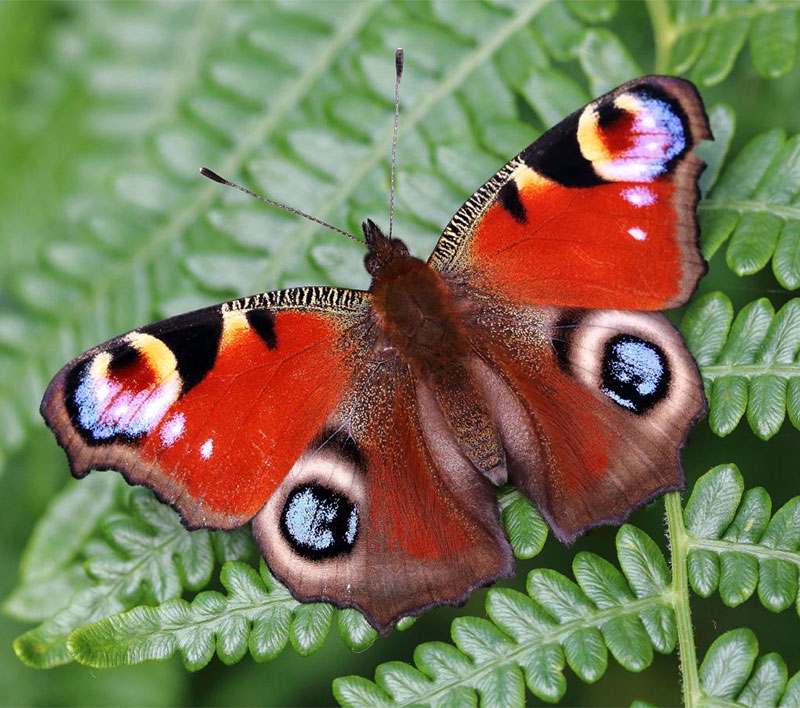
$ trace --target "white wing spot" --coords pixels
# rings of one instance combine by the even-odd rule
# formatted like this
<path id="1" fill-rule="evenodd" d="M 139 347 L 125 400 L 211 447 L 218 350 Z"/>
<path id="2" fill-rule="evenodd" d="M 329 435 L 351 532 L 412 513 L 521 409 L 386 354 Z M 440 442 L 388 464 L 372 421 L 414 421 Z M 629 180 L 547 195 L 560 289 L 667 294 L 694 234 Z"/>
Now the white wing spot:
<path id="1" fill-rule="evenodd" d="M 643 186 L 638 186 L 623 190 L 622 195 L 624 199 L 634 206 L 639 207 L 649 206 L 653 204 L 657 201 L 656 195 L 647 187 Z"/>
<path id="2" fill-rule="evenodd" d="M 209 459 L 212 454 L 213 450 L 213 441 L 210 437 L 201 445 L 200 450 L 200 454 L 203 459 Z"/>
<path id="3" fill-rule="evenodd" d="M 185 418 L 184 413 L 180 412 L 172 416 L 163 426 L 160 433 L 162 442 L 166 447 L 173 445 L 177 440 L 181 438 L 184 432 L 185 422 Z"/>
<path id="4" fill-rule="evenodd" d="M 647 233 L 641 229 L 637 227 L 632 228 L 628 229 L 628 234 L 638 241 L 642 241 L 646 239 Z"/>

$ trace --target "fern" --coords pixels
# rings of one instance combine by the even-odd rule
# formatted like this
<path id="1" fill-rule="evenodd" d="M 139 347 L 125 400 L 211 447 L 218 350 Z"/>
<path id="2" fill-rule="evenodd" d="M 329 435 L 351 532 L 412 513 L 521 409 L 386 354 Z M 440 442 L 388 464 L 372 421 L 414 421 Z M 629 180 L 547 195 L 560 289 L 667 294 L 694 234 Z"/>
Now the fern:
<path id="1" fill-rule="evenodd" d="M 789 679 L 785 662 L 777 652 L 758 657 L 758 641 L 751 630 L 745 628 L 726 632 L 714 641 L 707 653 L 699 669 L 701 692 L 696 703 L 697 706 L 739 705 L 744 706 L 794 706 L 800 702 L 800 671 Z"/>
<path id="2" fill-rule="evenodd" d="M 407 48 L 398 171 L 397 229 L 417 254 L 425 254 L 456 207 L 511 154 L 592 96 L 649 70 L 684 74 L 705 86 L 722 81 L 749 39 L 749 62 L 761 76 L 784 76 L 794 65 L 799 2 L 647 1 L 644 8 L 615 2 L 388 2 L 228 4 L 212 2 L 148 6 L 95 3 L 69 6 L 59 32 L 46 35 L 41 80 L 21 94 L 18 121 L 0 119 L 9 130 L 0 158 L 16 150 L 24 174 L 0 173 L 0 208 L 9 238 L 0 241 L 0 462 L 13 458 L 15 470 L 2 481 L 28 477 L 47 446 L 33 444 L 14 457 L 41 425 L 34 408 L 51 373 L 78 351 L 138 324 L 228 297 L 301 282 L 362 286 L 361 250 L 199 180 L 194 169 L 202 163 L 354 231 L 365 216 L 385 215 L 391 114 L 391 55 L 398 43 Z M 793 501 L 770 517 L 770 498 L 760 489 L 745 491 L 735 467 L 724 465 L 699 480 L 684 512 L 676 494 L 666 498 L 672 574 L 651 539 L 630 525 L 617 536 L 619 568 L 589 553 L 575 555 L 572 579 L 539 567 L 529 574 L 528 594 L 497 588 L 487 593 L 488 620 L 462 616 L 453 625 L 454 644 L 426 643 L 417 648 L 415 666 L 394 663 L 379 670 L 377 685 L 356 678 L 337 681 L 337 696 L 345 702 L 522 703 L 528 688 L 546 701 L 564 695 L 569 669 L 588 682 L 602 676 L 610 655 L 628 670 L 642 670 L 657 653 L 679 647 L 686 705 L 797 703 L 800 681 L 774 653 L 759 658 L 753 633 L 741 629 L 717 639 L 698 670 L 687 592 L 715 593 L 732 607 L 757 592 L 763 605 L 777 612 L 797 601 L 797 549 Z M 192 670 L 212 659 L 273 658 L 287 645 L 303 656 L 320 648 L 334 626 L 351 650 L 367 648 L 376 636 L 359 614 L 319 604 L 300 606 L 255 560 L 249 533 L 188 533 L 144 492 L 129 496 L 115 476 L 93 475 L 55 498 L 37 526 L 23 557 L 19 584 L 3 604 L 6 614 L 38 625 L 14 644 L 23 661 L 42 668 L 77 660 L 93 666 L 122 666 L 179 653 Z M 702 248 L 709 259 L 727 243 L 726 261 L 735 275 L 754 273 L 769 264 L 784 289 L 800 286 L 797 138 L 769 130 L 727 162 L 737 117 L 720 103 L 708 111 L 716 140 L 700 147 L 708 166 L 701 179 Z M 756 300 L 734 314 L 727 296 L 714 294 L 696 300 L 682 325 L 702 368 L 714 433 L 726 436 L 744 416 L 764 440 L 775 435 L 786 415 L 800 428 L 797 304 Z M 534 508 L 515 491 L 500 494 L 502 520 L 518 558 L 536 557 L 546 542 L 547 528 Z M 651 19 L 655 46 L 655 68 L 640 37 L 645 8 Z M 641 541 L 634 560 L 623 557 L 621 535 Z M 741 111 L 737 138 L 752 139 L 751 117 Z"/>
<path id="3" fill-rule="evenodd" d="M 74 629 L 133 606 L 142 598 L 162 602 L 180 595 L 184 589 L 198 589 L 208 583 L 214 566 L 215 548 L 210 531 L 189 533 L 180 524 L 177 515 L 144 490 L 135 490 L 131 495 L 127 513 L 115 513 L 105 520 L 102 540 L 86 539 L 83 548 L 71 548 L 71 557 L 77 556 L 79 550 L 87 557 L 86 574 L 95 582 L 75 584 L 70 601 L 37 627 L 18 637 L 13 646 L 17 654 L 27 665 L 41 668 L 50 667 L 71 661 L 66 639 Z M 233 544 L 230 540 L 216 546 L 216 554 L 220 560 L 251 555 L 252 542 Z M 84 511 L 82 495 L 67 493 L 58 500 L 58 506 L 73 517 L 79 517 Z M 39 526 L 26 556 L 31 557 L 37 552 L 39 538 L 53 531 L 49 521 Z M 23 587 L 13 594 L 5 610 L 13 612 L 22 602 L 16 598 L 27 588 Z M 74 572 L 75 564 L 66 566 L 66 573 Z M 22 616 L 32 614 L 23 606 Z"/>
<path id="4" fill-rule="evenodd" d="M 735 60 L 749 38 L 749 50 L 752 63 L 757 72 L 767 78 L 776 78 L 789 72 L 794 64 L 798 38 L 797 15 L 800 4 L 793 1 L 779 1 L 713 2 L 706 0 L 699 2 L 668 2 L 664 0 L 646 0 L 653 25 L 656 48 L 656 70 L 660 73 L 686 74 L 694 81 L 703 86 L 718 84 L 726 78 L 733 68 Z"/>
<path id="5" fill-rule="evenodd" d="M 158 504 L 149 493 L 138 489 L 133 499 L 133 514 L 151 522 L 159 533 L 142 536 L 133 518 L 125 521 L 121 537 L 119 518 L 106 530 L 116 544 L 128 553 L 124 559 L 119 553 L 107 560 L 108 546 L 86 549 L 89 556 L 88 572 L 96 582 L 85 589 L 79 585 L 66 608 L 15 641 L 15 651 L 25 663 L 42 668 L 77 660 L 88 665 L 105 668 L 138 663 L 150 659 L 163 659 L 180 650 L 187 668 L 194 671 L 208 664 L 215 651 L 224 663 L 235 663 L 249 650 L 259 662 L 276 657 L 289 642 L 303 656 L 321 649 L 335 616 L 340 636 L 354 652 L 368 648 L 378 635 L 355 610 L 335 611 L 329 604 L 300 604 L 261 564 L 259 573 L 243 562 L 228 562 L 221 570 L 221 583 L 229 593 L 202 592 L 190 604 L 179 598 L 181 587 L 164 587 L 165 582 L 177 575 L 171 570 L 176 558 L 191 563 L 191 570 L 182 565 L 180 576 L 192 590 L 204 586 L 210 569 L 209 540 L 215 542 L 218 560 L 252 557 L 252 541 L 244 542 L 246 530 L 232 533 L 187 532 L 174 512 Z M 539 553 L 547 537 L 547 526 L 532 504 L 516 490 L 506 488 L 499 499 L 504 526 L 517 558 L 529 558 Z M 27 584 L 16 589 L 5 608 L 23 619 L 28 617 L 17 609 Z M 141 605 L 127 612 L 118 613 L 136 605 L 144 585 L 154 590 L 143 599 L 156 600 L 157 606 Z M 75 513 L 75 496 L 70 489 L 57 502 L 60 507 Z M 25 557 L 31 557 L 44 530 L 40 526 Z"/>
<path id="6" fill-rule="evenodd" d="M 320 648 L 328 633 L 334 613 L 329 604 L 299 604 L 285 588 L 276 583 L 262 563 L 260 576 L 247 564 L 232 562 L 222 568 L 221 581 L 228 593 L 202 592 L 190 603 L 180 599 L 171 600 L 156 607 L 141 607 L 74 631 L 68 642 L 69 653 L 80 662 L 102 668 L 131 664 L 150 659 L 163 659 L 180 650 L 187 669 L 196 670 L 206 665 L 216 653 L 224 663 L 236 663 L 248 650 L 256 660 L 262 661 L 277 657 L 290 639 L 294 649 L 305 656 Z M 377 635 L 359 613 L 347 611 L 339 614 L 340 631 L 352 649 L 361 650 L 370 646 Z"/>
<path id="7" fill-rule="evenodd" d="M 750 705 L 776 704 L 786 686 L 786 664 L 775 653 L 762 658 L 750 677 L 759 646 L 750 630 L 732 631 L 716 639 L 698 670 L 688 606 L 689 586 L 705 598 L 719 586 L 723 600 L 732 607 L 741 603 L 755 590 L 760 571 L 762 604 L 776 612 L 785 609 L 797 598 L 800 537 L 800 496 L 790 501 L 770 519 L 770 499 L 762 488 L 751 490 L 742 498 L 743 479 L 734 465 L 721 465 L 699 478 L 683 513 L 676 494 L 667 495 L 667 518 L 674 576 L 657 545 L 646 533 L 629 524 L 621 527 L 615 540 L 621 570 L 594 554 L 579 551 L 572 564 L 577 585 L 554 570 L 536 569 L 528 575 L 528 596 L 506 588 L 489 590 L 485 607 L 490 620 L 464 616 L 453 621 L 452 636 L 455 647 L 440 643 L 420 644 L 414 655 L 415 667 L 395 661 L 377 667 L 375 683 L 356 676 L 336 679 L 333 692 L 343 706 L 458 705 L 523 705 L 525 686 L 541 700 L 556 702 L 566 693 L 565 663 L 584 682 L 595 682 L 606 672 L 608 651 L 628 671 L 641 671 L 652 663 L 653 650 L 669 654 L 680 641 L 686 705 L 713 705 L 718 698 Z M 787 688 L 784 698 L 791 701 L 800 688 L 800 671 Z"/>
<path id="8" fill-rule="evenodd" d="M 710 409 L 709 420 L 712 430 L 722 437 L 732 432 L 746 412 L 751 429 L 762 439 L 769 439 L 779 431 L 787 412 L 793 425 L 800 430 L 800 299 L 789 300 L 776 314 L 770 302 L 762 298 L 743 307 L 734 320 L 732 303 L 724 293 L 711 293 L 696 299 L 688 309 L 682 321 L 681 329 L 701 369 Z"/>
<path id="9" fill-rule="evenodd" d="M 0 317 L 0 346 L 10 345 L 0 406 L 0 443 L 6 454 L 24 443 L 29 423 L 39 421 L 34 406 L 52 373 L 76 352 L 147 321 L 229 297 L 301 282 L 325 281 L 354 286 L 365 285 L 359 248 L 332 241 L 310 224 L 254 205 L 197 177 L 196 168 L 202 163 L 354 231 L 366 215 L 385 215 L 391 115 L 391 61 L 396 27 L 410 39 L 399 159 L 397 226 L 417 253 L 429 252 L 437 232 L 472 189 L 536 134 L 521 119 L 514 94 L 531 76 L 552 63 L 543 39 L 530 25 L 547 2 L 500 5 L 433 3 L 432 17 L 410 3 L 388 7 L 378 0 L 320 5 L 303 3 L 268 8 L 268 21 L 257 12 L 244 22 L 242 8 L 218 3 L 192 4 L 152 17 L 152 27 L 186 27 L 176 43 L 169 32 L 138 26 L 140 15 L 112 5 L 89 5 L 79 11 L 108 56 L 102 67 L 77 65 L 74 80 L 88 85 L 85 123 L 100 133 L 122 116 L 134 131 L 111 136 L 142 146 L 135 157 L 109 174 L 110 194 L 93 183 L 75 189 L 61 209 L 72 217 L 68 233 L 48 244 L 32 239 L 29 248 L 42 247 L 10 267 L 6 294 L 19 312 Z M 115 39 L 141 33 L 171 38 L 151 48 L 154 61 L 164 62 L 169 50 L 174 71 L 131 68 L 127 45 Z M 567 40 L 581 42 L 588 29 L 576 17 L 609 17 L 613 2 L 566 10 L 571 29 Z M 92 152 L 73 171 L 94 170 L 98 160 Z M 545 102 L 561 95 L 564 87 L 553 83 L 541 97 Z M 378 40 L 362 45 L 361 36 L 374 35 Z M 151 103 L 162 91 L 162 103 Z"/>
<path id="10" fill-rule="evenodd" d="M 726 262 L 737 275 L 749 275 L 759 271 L 772 261 L 772 269 L 778 282 L 787 289 L 797 289 L 800 285 L 800 209 L 797 198 L 800 194 L 800 134 L 787 139 L 782 131 L 774 130 L 753 138 L 723 171 L 700 207 L 701 245 L 705 256 L 710 259 L 727 240 Z"/>
<path id="11" fill-rule="evenodd" d="M 744 492 L 742 476 L 734 464 L 715 468 L 699 479 L 685 509 L 687 532 L 691 538 L 691 550 L 688 557 L 690 582 L 694 591 L 706 598 L 717 590 L 726 606 L 734 607 L 746 601 L 758 587 L 758 596 L 762 604 L 773 612 L 783 611 L 798 600 L 798 570 L 800 566 L 800 496 L 794 497 L 771 516 L 771 498 L 761 486 Z"/>
<path id="12" fill-rule="evenodd" d="M 633 526 L 623 526 L 617 535 L 617 552 L 622 571 L 592 553 L 578 553 L 572 563 L 577 585 L 559 573 L 548 570 L 532 570 L 527 579 L 528 596 L 509 589 L 493 589 L 487 594 L 486 607 L 490 620 L 467 617 L 456 619 L 451 630 L 455 647 L 438 642 L 420 645 L 415 652 L 415 668 L 397 661 L 381 665 L 376 672 L 376 684 L 357 677 L 336 680 L 333 693 L 343 705 L 358 706 L 393 705 L 473 705 L 478 698 L 483 705 L 523 705 L 525 686 L 536 696 L 549 702 L 561 699 L 567 687 L 563 671 L 566 663 L 583 681 L 594 682 L 606 672 L 608 651 L 628 670 L 641 671 L 651 663 L 653 650 L 669 653 L 676 643 L 675 621 L 665 599 L 670 577 L 665 558 L 651 538 Z"/>

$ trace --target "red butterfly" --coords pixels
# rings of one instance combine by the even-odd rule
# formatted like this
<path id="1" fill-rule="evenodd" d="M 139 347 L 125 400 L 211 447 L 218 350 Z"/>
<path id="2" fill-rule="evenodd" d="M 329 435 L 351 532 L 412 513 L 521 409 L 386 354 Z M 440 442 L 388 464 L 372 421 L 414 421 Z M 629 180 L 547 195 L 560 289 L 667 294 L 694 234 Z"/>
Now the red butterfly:
<path id="1" fill-rule="evenodd" d="M 516 156 L 468 199 L 448 224 L 426 263 L 368 219 L 364 224 L 369 291 L 310 286 L 263 293 L 153 323 L 111 340 L 77 357 L 54 376 L 40 410 L 67 454 L 76 478 L 96 468 L 117 468 L 129 482 L 145 485 L 178 510 L 187 528 L 233 529 L 249 522 L 272 571 L 303 601 L 321 600 L 358 608 L 383 633 L 402 617 L 439 604 L 461 604 L 475 588 L 513 574 L 513 555 L 498 521 L 495 487 L 509 480 L 534 501 L 558 539 L 567 544 L 597 525 L 621 523 L 633 509 L 684 483 L 678 452 L 705 405 L 699 372 L 681 337 L 663 315 L 652 312 L 686 303 L 706 268 L 697 246 L 697 178 L 703 164 L 691 151 L 710 132 L 701 99 L 690 82 L 655 75 L 626 83 L 569 116 Z"/>

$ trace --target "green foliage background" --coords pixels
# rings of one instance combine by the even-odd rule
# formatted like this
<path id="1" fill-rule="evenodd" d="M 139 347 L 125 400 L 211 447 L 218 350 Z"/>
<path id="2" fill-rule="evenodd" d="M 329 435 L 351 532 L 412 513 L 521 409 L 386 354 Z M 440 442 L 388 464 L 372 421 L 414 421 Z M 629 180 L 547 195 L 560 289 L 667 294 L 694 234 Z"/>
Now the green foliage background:
<path id="1" fill-rule="evenodd" d="M 516 579 L 476 593 L 464 609 L 438 609 L 377 642 L 355 613 L 332 613 L 325 605 L 298 607 L 283 589 L 258 575 L 258 561 L 246 534 L 186 533 L 146 491 L 131 493 L 114 475 L 69 482 L 66 461 L 35 412 L 48 378 L 82 349 L 150 320 L 243 294 L 309 282 L 364 286 L 357 246 L 288 216 L 246 201 L 198 177 L 201 163 L 353 231 L 366 216 L 386 222 L 393 62 L 396 46 L 407 53 L 399 147 L 397 230 L 418 255 L 426 254 L 455 208 L 498 167 L 544 129 L 595 95 L 641 73 L 675 73 L 697 81 L 712 116 L 717 142 L 705 148 L 704 200 L 699 210 L 710 271 L 687 313 L 675 313 L 702 368 L 711 405 L 683 454 L 690 487 L 711 468 L 696 487 L 683 530 L 698 665 L 694 703 L 798 701 L 797 568 L 800 566 L 800 71 L 796 63 L 798 2 L 615 2 L 0 3 L 0 703 L 4 705 L 315 705 L 332 703 L 331 681 L 347 674 L 371 677 L 381 661 L 411 661 L 415 646 L 437 639 L 471 648 L 476 661 L 495 662 L 505 673 L 492 673 L 480 696 L 492 704 L 520 699 L 521 663 L 534 705 L 565 690 L 564 704 L 620 705 L 643 699 L 662 706 L 682 700 L 677 652 L 671 650 L 688 629 L 672 619 L 662 501 L 634 515 L 623 530 L 600 529 L 568 551 L 548 538 L 535 512 L 512 492 L 503 492 L 504 520 L 520 560 Z M 561 628 L 569 668 L 560 680 L 561 649 L 549 648 L 539 679 L 534 660 L 508 657 L 515 642 L 539 646 L 533 616 L 546 626 L 577 621 L 595 655 L 575 657 Z M 378 671 L 383 687 L 402 702 L 473 699 L 467 680 L 458 693 L 432 692 L 427 678 L 395 663 Z M 363 681 L 337 682 L 337 698 L 370 703 L 389 697 Z M 417 658 L 428 667 L 475 667 L 440 645 L 418 650 Z M 671 532 L 683 528 L 677 496 L 667 500 Z M 179 658 L 137 664 L 142 658 L 167 658 L 180 646 L 189 674 Z"/>

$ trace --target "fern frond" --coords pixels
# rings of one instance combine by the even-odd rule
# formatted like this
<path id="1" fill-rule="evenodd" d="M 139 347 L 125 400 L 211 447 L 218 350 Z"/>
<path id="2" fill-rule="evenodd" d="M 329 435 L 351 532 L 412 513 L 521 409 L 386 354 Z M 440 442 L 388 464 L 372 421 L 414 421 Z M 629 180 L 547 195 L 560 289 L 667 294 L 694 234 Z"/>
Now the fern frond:
<path id="1" fill-rule="evenodd" d="M 44 515 L 35 526 L 22 555 L 19 584 L 3 602 L 3 612 L 23 621 L 41 621 L 54 614 L 68 603 L 74 592 L 88 584 L 88 578 L 78 559 L 88 542 L 102 522 L 118 505 L 124 483 L 118 476 L 97 474 L 81 483 L 70 479 L 63 491 L 53 498 Z"/>
<path id="2" fill-rule="evenodd" d="M 228 593 L 202 592 L 190 603 L 178 598 L 154 607 L 143 606 L 78 629 L 69 638 L 68 647 L 72 656 L 82 663 L 100 668 L 105 668 L 135 664 L 145 660 L 164 659 L 179 651 L 188 670 L 197 670 L 206 665 L 216 653 L 225 664 L 238 662 L 249 651 L 256 660 L 265 661 L 277 656 L 289 641 L 300 654 L 309 655 L 321 647 L 330 629 L 334 613 L 330 605 L 319 603 L 300 605 L 286 589 L 272 578 L 262 562 L 260 575 L 246 563 L 229 562 L 223 567 L 220 580 Z M 350 611 L 339 616 L 340 633 L 353 650 L 362 650 L 371 645 L 377 635 L 359 613 Z"/>
<path id="3" fill-rule="evenodd" d="M 750 706 L 793 706 L 800 704 L 800 672 L 795 673 L 789 680 L 786 664 L 780 655 L 774 652 L 758 657 L 759 647 L 755 634 L 746 627 L 726 632 L 714 641 L 705 656 L 699 670 L 702 695 L 696 697 L 695 705 L 705 707 L 727 705 Z"/>
<path id="4" fill-rule="evenodd" d="M 324 603 L 301 604 L 261 566 L 260 574 L 244 563 L 229 562 L 223 568 L 220 580 L 229 593 L 202 592 L 190 603 L 178 598 L 181 587 L 163 588 L 165 577 L 176 577 L 175 558 L 184 558 L 185 548 L 207 547 L 209 536 L 221 561 L 252 556 L 252 542 L 246 529 L 235 532 L 189 532 L 180 526 L 176 514 L 158 504 L 148 492 L 137 490 L 137 513 L 146 508 L 148 516 L 159 511 L 159 529 L 169 535 L 147 539 L 147 548 L 123 561 L 118 556 L 106 561 L 109 549 L 102 545 L 88 550 L 88 569 L 98 583 L 78 592 L 64 610 L 18 639 L 15 647 L 22 660 L 43 668 L 74 659 L 99 668 L 133 664 L 150 659 L 165 659 L 180 650 L 187 668 L 194 670 L 204 667 L 216 652 L 223 662 L 232 663 L 241 659 L 247 648 L 260 661 L 276 657 L 289 642 L 303 656 L 319 649 L 328 635 L 335 616 L 340 637 L 356 652 L 369 647 L 378 635 L 359 612 L 349 609 L 338 611 Z M 539 553 L 547 537 L 547 525 L 530 501 L 515 490 L 507 487 L 498 495 L 502 520 L 516 557 L 529 558 Z M 137 583 L 162 589 L 150 594 L 158 605 L 133 607 L 142 593 Z M 185 568 L 180 577 L 187 577 L 186 587 L 196 590 L 207 583 L 196 568 L 190 582 Z M 44 657 L 31 654 L 34 646 Z M 97 567 L 112 566 L 100 574 Z M 195 557 L 206 552 L 194 548 Z"/>
<path id="5" fill-rule="evenodd" d="M 774 130 L 754 137 L 725 168 L 700 205 L 701 245 L 704 254 L 709 260 L 727 240 L 726 262 L 737 275 L 749 275 L 761 270 L 771 261 L 775 277 L 786 289 L 797 289 L 800 285 L 800 209 L 797 198 L 800 194 L 800 134 L 787 138 L 781 130 Z"/>
<path id="6" fill-rule="evenodd" d="M 791 299 L 776 313 L 770 302 L 764 298 L 748 303 L 734 318 L 732 304 L 725 294 L 717 292 L 698 297 L 689 307 L 682 321 L 681 330 L 700 367 L 709 403 L 709 424 L 717 435 L 724 436 L 733 431 L 745 413 L 749 424 L 754 433 L 765 441 L 778 432 L 787 413 L 792 424 L 800 430 L 800 299 Z"/>
<path id="7" fill-rule="evenodd" d="M 523 705 L 526 685 L 535 696 L 551 702 L 562 698 L 567 686 L 563 670 L 566 664 L 585 682 L 597 681 L 606 671 L 609 650 L 618 662 L 630 671 L 641 671 L 651 663 L 654 650 L 666 653 L 673 651 L 676 639 L 675 621 L 666 597 L 671 578 L 665 558 L 652 539 L 640 530 L 626 524 L 617 532 L 617 553 L 622 572 L 607 561 L 591 553 L 578 553 L 572 565 L 577 584 L 553 570 L 537 569 L 528 574 L 527 595 L 505 588 L 490 589 L 485 603 L 489 620 L 472 617 L 457 618 L 451 627 L 454 646 L 438 642 L 424 643 L 415 649 L 414 666 L 399 662 L 383 664 L 377 668 L 375 683 L 353 676 L 336 679 L 333 693 L 343 706 L 474 705 L 479 698 L 483 705 Z"/>
<path id="8" fill-rule="evenodd" d="M 689 75 L 691 79 L 702 86 L 713 86 L 726 78 L 733 68 L 734 63 L 749 37 L 749 52 L 752 63 L 757 72 L 766 78 L 774 79 L 788 73 L 794 65 L 798 38 L 797 17 L 800 4 L 794 0 L 761 2 L 754 0 L 743 2 L 668 2 L 664 0 L 648 0 L 648 6 L 653 24 L 656 46 L 656 70 L 660 72 Z"/>
<path id="9" fill-rule="evenodd" d="M 105 521 L 102 540 L 90 540 L 81 550 L 86 557 L 86 573 L 93 583 L 78 585 L 66 605 L 35 628 L 18 637 L 14 643 L 14 650 L 23 662 L 36 668 L 46 668 L 69 662 L 72 658 L 67 648 L 67 638 L 74 629 L 131 607 L 143 598 L 162 602 L 180 595 L 184 589 L 198 589 L 209 582 L 214 566 L 215 557 L 211 531 L 188 532 L 181 526 L 177 514 L 157 501 L 149 491 L 139 489 L 132 492 L 127 513 L 112 513 Z M 250 548 L 239 541 L 218 546 L 224 553 L 236 553 L 238 549 Z M 75 502 L 74 495 L 70 495 L 63 505 Z M 73 507 L 77 516 L 86 510 Z M 75 568 L 74 563 L 66 567 L 67 573 Z"/>
<path id="10" fill-rule="evenodd" d="M 798 571 L 800 567 L 800 496 L 794 497 L 772 515 L 770 496 L 761 486 L 745 491 L 742 477 L 736 465 L 721 465 L 704 474 L 696 483 L 684 513 L 689 542 L 688 568 L 691 587 L 704 598 L 718 590 L 725 605 L 734 607 L 744 602 L 758 589 L 758 597 L 764 606 L 774 612 L 782 611 L 800 600 L 798 593 Z"/>

